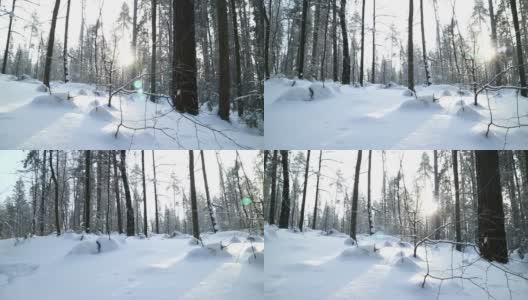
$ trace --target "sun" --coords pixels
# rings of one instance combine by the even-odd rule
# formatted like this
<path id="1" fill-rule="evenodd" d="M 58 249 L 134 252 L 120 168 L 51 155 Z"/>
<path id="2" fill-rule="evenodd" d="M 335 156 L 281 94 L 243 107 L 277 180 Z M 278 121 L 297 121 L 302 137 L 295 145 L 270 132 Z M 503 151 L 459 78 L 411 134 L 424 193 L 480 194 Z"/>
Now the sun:
<path id="1" fill-rule="evenodd" d="M 123 67 L 131 66 L 134 62 L 135 60 L 133 52 L 130 46 L 126 43 L 120 43 L 119 48 L 118 60 L 119 64 Z"/>

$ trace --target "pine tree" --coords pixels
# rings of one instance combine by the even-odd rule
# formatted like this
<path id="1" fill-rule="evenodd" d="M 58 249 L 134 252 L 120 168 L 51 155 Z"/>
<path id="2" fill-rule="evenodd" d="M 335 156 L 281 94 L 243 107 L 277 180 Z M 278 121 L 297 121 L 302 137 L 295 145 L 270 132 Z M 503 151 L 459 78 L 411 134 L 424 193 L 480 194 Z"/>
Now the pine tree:
<path id="1" fill-rule="evenodd" d="M 280 218 L 279 219 L 279 228 L 288 228 L 290 211 L 290 199 L 289 195 L 290 191 L 289 182 L 289 163 L 288 161 L 289 151 L 285 150 L 281 150 L 283 177 L 282 201 Z"/>

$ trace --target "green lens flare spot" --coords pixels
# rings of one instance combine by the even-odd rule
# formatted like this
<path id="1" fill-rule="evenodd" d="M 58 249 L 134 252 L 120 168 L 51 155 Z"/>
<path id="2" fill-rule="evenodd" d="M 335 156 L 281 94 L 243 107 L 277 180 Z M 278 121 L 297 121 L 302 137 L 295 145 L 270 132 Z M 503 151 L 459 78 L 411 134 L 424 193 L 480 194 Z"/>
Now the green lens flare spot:
<path id="1" fill-rule="evenodd" d="M 138 80 L 134 81 L 133 85 L 136 90 L 142 89 L 143 85 L 143 84 L 141 80 Z"/>
<path id="2" fill-rule="evenodd" d="M 252 202 L 251 198 L 249 197 L 245 197 L 241 200 L 241 204 L 244 206 L 250 205 Z"/>

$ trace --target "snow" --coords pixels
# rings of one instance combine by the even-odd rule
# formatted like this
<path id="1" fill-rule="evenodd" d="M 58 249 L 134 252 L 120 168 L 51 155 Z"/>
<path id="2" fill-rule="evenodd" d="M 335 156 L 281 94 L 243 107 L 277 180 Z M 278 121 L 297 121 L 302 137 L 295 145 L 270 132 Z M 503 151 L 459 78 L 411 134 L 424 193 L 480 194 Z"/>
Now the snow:
<path id="1" fill-rule="evenodd" d="M 266 140 L 266 147 L 270 149 L 353 149 L 444 150 L 459 149 L 464 150 L 487 149 L 528 149 L 528 127 L 509 129 L 492 127 L 489 136 L 485 136 L 490 118 L 488 107 L 488 99 L 484 93 L 479 96 L 479 106 L 473 106 L 474 99 L 473 94 L 466 89 L 451 85 L 433 85 L 429 87 L 417 86 L 417 98 L 405 88 L 392 83 L 387 85 L 371 84 L 357 88 L 330 81 L 325 83 L 302 80 L 293 81 L 285 78 L 274 78 L 265 82 Z M 519 121 L 517 117 L 517 96 L 513 90 L 504 90 L 498 94 L 490 93 L 489 98 L 495 123 L 505 126 L 515 126 Z M 528 124 L 528 99 L 519 97 L 519 114 L 521 124 Z M 310 90 L 315 88 L 315 98 L 310 98 Z"/>
<path id="2" fill-rule="evenodd" d="M 398 245 L 399 238 L 379 233 L 370 236 L 358 234 L 358 247 L 343 244 L 346 239 L 338 235 L 324 235 L 319 231 L 307 231 L 303 233 L 297 233 L 272 226 L 266 226 L 265 296 L 269 299 L 303 299 L 307 300 L 332 299 L 354 299 L 371 300 L 375 299 L 408 300 L 461 299 L 473 300 L 488 299 L 486 293 L 466 280 L 455 279 L 440 281 L 428 277 L 425 287 L 421 286 L 427 267 L 425 248 L 418 248 L 418 258 L 413 257 L 413 249 L 408 242 L 403 243 L 403 248 Z M 505 273 L 493 267 L 488 268 L 489 264 L 479 259 L 474 251 L 455 252 L 450 245 L 439 245 L 437 251 L 427 247 L 427 255 L 432 276 L 449 277 L 463 274 L 466 277 L 477 277 L 474 282 L 487 287 L 492 296 L 499 300 L 510 299 Z M 528 283 L 513 276 L 508 277 L 513 299 L 525 299 L 528 289 Z M 500 266 L 517 273 L 528 274 L 528 264 L 512 259 L 509 264 Z"/>
<path id="3" fill-rule="evenodd" d="M 236 113 L 232 114 L 230 123 L 221 120 L 215 111 L 209 112 L 204 106 L 198 116 L 183 114 L 172 111 L 171 106 L 164 100 L 157 104 L 146 100 L 146 96 L 137 94 L 126 97 L 113 97 L 111 109 L 107 106 L 108 98 L 106 93 L 95 89 L 91 84 L 52 82 L 52 96 L 43 88 L 42 83 L 35 80 L 16 80 L 15 76 L 0 75 L 0 127 L 0 149 L 46 149 L 46 148 L 75 150 L 90 149 L 113 150 L 120 149 L 215 149 L 263 149 L 264 138 L 259 130 L 249 128 L 238 117 Z M 121 119 L 121 108 L 123 112 L 124 124 L 132 129 L 121 127 L 117 139 L 115 135 Z M 160 130 L 142 128 L 154 126 Z"/>
<path id="4" fill-rule="evenodd" d="M 207 248 L 186 245 L 189 238 L 167 238 L 163 235 L 154 235 L 144 239 L 114 234 L 109 239 L 108 235 L 102 235 L 67 233 L 60 237 L 52 235 L 44 237 L 35 237 L 15 246 L 15 239 L 0 240 L 0 300 L 60 300 L 64 299 L 91 300 L 149 299 L 156 300 L 193 299 L 263 299 L 264 269 L 253 262 L 246 250 L 252 246 L 263 256 L 264 244 L 245 242 L 237 243 L 220 250 L 219 244 L 227 245 L 231 236 L 248 237 L 246 232 L 231 232 L 227 234 L 203 234 L 202 238 Z M 97 252 L 96 240 L 101 243 L 101 253 Z M 216 252 L 215 256 L 210 255 L 212 249 Z"/>

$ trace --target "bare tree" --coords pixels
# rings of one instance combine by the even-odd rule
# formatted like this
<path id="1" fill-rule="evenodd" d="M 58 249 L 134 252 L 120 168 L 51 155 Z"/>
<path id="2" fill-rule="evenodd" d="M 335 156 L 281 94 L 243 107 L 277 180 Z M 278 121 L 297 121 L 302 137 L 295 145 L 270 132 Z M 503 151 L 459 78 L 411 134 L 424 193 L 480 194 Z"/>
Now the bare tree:
<path id="1" fill-rule="evenodd" d="M 307 150 L 307 154 L 304 179 L 303 192 L 301 208 L 300 216 L 299 221 L 299 229 L 302 233 L 303 229 L 304 217 L 305 204 L 308 181 L 309 169 L 309 164 L 310 160 L 311 150 Z"/>
<path id="2" fill-rule="evenodd" d="M 126 150 L 120 150 L 120 170 L 124 188 L 125 192 L 126 206 L 127 228 L 126 226 L 127 236 L 134 236 L 135 234 L 134 210 L 132 205 L 132 201 L 131 197 L 129 184 L 127 176 L 126 167 Z"/>
<path id="3" fill-rule="evenodd" d="M 219 61 L 219 107 L 218 114 L 222 120 L 229 121 L 230 109 L 230 72 L 229 45 L 227 7 L 226 0 L 217 0 L 216 4 L 217 12 L 219 55 L 218 53 Z"/>
<path id="4" fill-rule="evenodd" d="M 70 81 L 70 77 L 68 67 L 68 44 L 69 24 L 70 14 L 71 0 L 68 0 L 67 5 L 67 9 L 65 23 L 64 47 L 63 50 L 63 58 L 64 66 L 63 64 L 64 70 L 64 82 L 67 83 Z"/>
<path id="5" fill-rule="evenodd" d="M 414 80 L 414 63 L 413 40 L 413 28 L 414 4 L 414 0 L 409 0 L 409 7 L 408 30 L 408 50 L 407 48 L 408 54 L 408 86 L 409 90 L 414 91 L 415 91 Z"/>
<path id="6" fill-rule="evenodd" d="M 350 237 L 355 240 L 358 240 L 356 239 L 356 235 L 357 227 L 356 229 L 357 221 L 358 198 L 358 190 L 360 173 L 362 156 L 362 150 L 359 150 L 358 152 L 356 164 L 354 182 L 352 200 L 351 220 Z"/>
<path id="7" fill-rule="evenodd" d="M 54 193 L 55 213 L 55 222 L 57 234 L 57 236 L 61 236 L 61 231 L 59 217 L 59 188 L 57 179 L 53 166 L 53 153 L 50 149 L 49 162 L 52 179 L 54 183 Z"/>
<path id="8" fill-rule="evenodd" d="M 218 232 L 217 231 L 217 224 L 215 219 L 213 210 L 210 198 L 209 189 L 205 164 L 204 154 L 203 150 L 200 150 L 201 161 L 202 165 L 202 171 L 204 180 L 204 184 L 206 193 L 206 197 L 207 205 L 210 217 L 211 223 L 213 230 L 214 233 Z"/>
<path id="9" fill-rule="evenodd" d="M 43 84 L 49 88 L 50 88 L 50 77 L 51 67 L 53 55 L 55 36 L 55 31 L 60 4 L 60 0 L 56 0 L 53 12 L 47 48 L 47 53 L 46 55 L 45 66 Z"/>
<path id="10" fill-rule="evenodd" d="M 143 216 L 144 220 L 143 229 L 143 233 L 147 236 L 148 236 L 148 232 L 147 213 L 147 208 L 146 199 L 147 201 L 146 194 L 146 189 L 145 170 L 145 162 L 144 164 L 145 159 L 144 154 L 144 150 L 142 150 L 141 153 L 142 173 L 142 180 L 143 194 L 144 214 Z"/>
<path id="11" fill-rule="evenodd" d="M 283 177 L 282 201 L 280 218 L 279 219 L 279 228 L 288 228 L 290 211 L 289 183 L 289 167 L 288 162 L 289 150 L 281 150 Z"/>
<path id="12" fill-rule="evenodd" d="M 192 224 L 193 237 L 200 240 L 200 235 L 198 219 L 198 215 L 197 200 L 195 183 L 194 164 L 194 154 L 193 150 L 189 150 L 189 163 L 190 185 L 191 208 Z"/>

